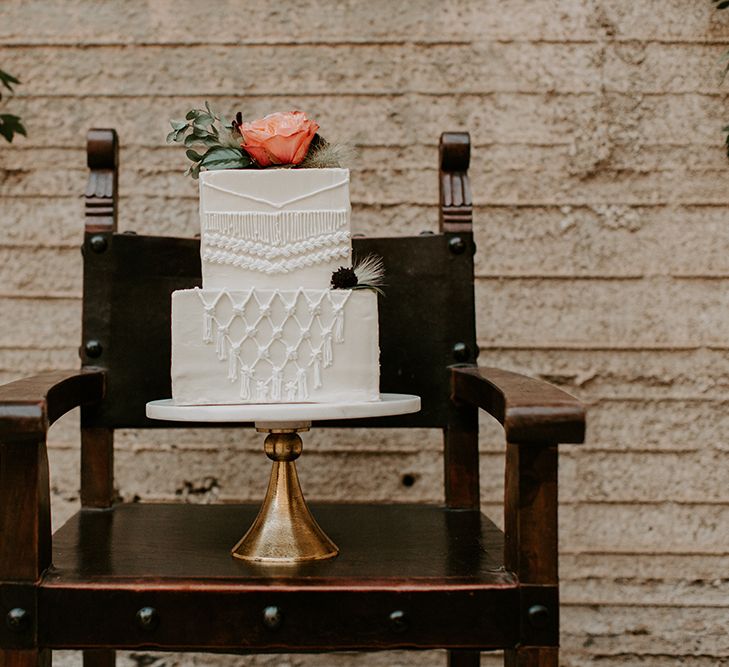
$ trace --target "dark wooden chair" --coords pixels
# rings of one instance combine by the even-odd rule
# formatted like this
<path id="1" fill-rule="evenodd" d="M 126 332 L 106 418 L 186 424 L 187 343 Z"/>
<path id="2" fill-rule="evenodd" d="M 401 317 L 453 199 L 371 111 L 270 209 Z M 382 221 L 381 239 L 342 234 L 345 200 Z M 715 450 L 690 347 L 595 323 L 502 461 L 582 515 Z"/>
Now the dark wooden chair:
<path id="1" fill-rule="evenodd" d="M 89 132 L 84 260 L 82 368 L 48 373 L 0 386 L 0 666 L 49 665 L 51 649 L 83 649 L 86 667 L 114 665 L 114 649 L 190 650 L 232 653 L 446 648 L 451 667 L 478 666 L 480 650 L 505 649 L 507 666 L 558 665 L 557 444 L 582 442 L 585 412 L 579 402 L 554 386 L 506 371 L 476 367 L 472 216 L 468 177 L 470 147 L 468 134 L 443 134 L 440 146 L 440 232 L 405 238 L 354 238 L 355 251 L 382 254 L 388 269 L 388 295 L 380 303 L 382 391 L 420 394 L 422 412 L 395 418 L 349 422 L 338 426 L 438 428 L 444 432 L 445 503 L 441 505 L 313 504 L 315 516 L 341 549 L 340 557 L 290 568 L 256 566 L 232 559 L 228 550 L 258 509 L 252 505 L 116 504 L 113 481 L 113 433 L 116 428 L 170 428 L 175 424 L 146 420 L 145 402 L 170 395 L 170 292 L 200 284 L 199 240 L 117 233 L 117 138 L 112 129 Z M 46 434 L 54 419 L 81 405 L 81 510 L 51 536 Z M 479 511 L 478 408 L 484 409 L 503 425 L 506 441 L 505 533 Z"/>

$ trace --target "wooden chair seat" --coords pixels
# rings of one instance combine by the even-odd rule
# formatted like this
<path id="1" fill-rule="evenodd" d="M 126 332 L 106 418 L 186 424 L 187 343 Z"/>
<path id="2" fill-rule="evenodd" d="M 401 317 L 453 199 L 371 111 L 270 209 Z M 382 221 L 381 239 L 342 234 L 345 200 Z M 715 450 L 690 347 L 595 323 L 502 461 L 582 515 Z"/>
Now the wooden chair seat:
<path id="1" fill-rule="evenodd" d="M 42 577 L 39 598 L 43 645 L 56 648 L 148 645 L 166 649 L 228 650 L 322 650 L 421 647 L 510 647 L 518 638 L 519 592 L 517 578 L 503 569 L 503 533 L 478 511 L 419 505 L 313 504 L 319 523 L 342 549 L 337 558 L 296 565 L 261 566 L 232 559 L 228 551 L 255 516 L 258 505 L 123 504 L 107 510 L 81 510 L 54 535 L 53 567 Z M 144 607 L 154 608 L 157 619 L 152 633 L 135 616 Z M 280 625 L 266 626 L 265 610 L 274 607 L 280 609 Z M 186 592 L 181 597 L 178 588 L 184 581 Z"/>

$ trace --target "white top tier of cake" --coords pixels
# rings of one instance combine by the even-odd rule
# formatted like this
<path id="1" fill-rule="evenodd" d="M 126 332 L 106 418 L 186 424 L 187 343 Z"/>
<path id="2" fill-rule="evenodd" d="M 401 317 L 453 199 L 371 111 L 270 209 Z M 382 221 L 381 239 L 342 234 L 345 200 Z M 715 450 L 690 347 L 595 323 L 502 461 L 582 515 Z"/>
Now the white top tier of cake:
<path id="1" fill-rule="evenodd" d="M 323 289 L 329 286 L 332 272 L 341 266 L 351 266 L 349 169 L 287 169 L 210 170 L 200 174 L 201 249 L 203 288 L 237 290 L 259 287 L 289 289 L 298 287 Z"/>

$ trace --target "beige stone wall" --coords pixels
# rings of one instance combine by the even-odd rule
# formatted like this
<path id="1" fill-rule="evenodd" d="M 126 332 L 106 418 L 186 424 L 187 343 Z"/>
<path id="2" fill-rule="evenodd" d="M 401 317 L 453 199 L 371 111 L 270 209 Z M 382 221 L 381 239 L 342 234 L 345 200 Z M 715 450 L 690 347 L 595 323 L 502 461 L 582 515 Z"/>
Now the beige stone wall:
<path id="1" fill-rule="evenodd" d="M 0 5 L 0 66 L 24 80 L 9 108 L 24 116 L 30 136 L 0 150 L 0 380 L 77 362 L 81 282 L 80 244 L 87 127 L 116 126 L 122 139 L 121 228 L 188 235 L 196 230 L 196 185 L 181 176 L 182 151 L 164 145 L 167 119 L 208 98 L 220 110 L 254 115 L 300 106 L 318 120 L 328 136 L 360 143 L 362 156 L 352 176 L 353 220 L 359 231 L 398 234 L 436 227 L 436 139 L 442 130 L 469 129 L 472 137 L 481 361 L 546 377 L 582 397 L 591 406 L 587 446 L 564 449 L 560 476 L 564 665 L 706 666 L 729 662 L 729 584 L 728 347 L 729 230 L 727 171 L 720 128 L 729 118 L 726 94 L 718 82 L 719 58 L 729 44 L 729 21 L 704 0 L 448 0 L 313 2 L 5 0 Z M 116 477 L 124 499 L 260 498 L 267 467 L 255 435 L 194 433 L 180 434 L 120 433 Z M 309 497 L 437 501 L 442 496 L 438 433 L 386 434 L 311 434 L 300 468 Z M 78 445 L 74 415 L 56 427 L 51 444 L 54 523 L 61 523 L 78 505 Z M 198 665 L 437 665 L 442 654 L 403 654 L 195 659 Z M 484 505 L 498 514 L 502 491 L 503 447 L 499 430 L 484 421 L 482 467 Z M 155 665 L 194 664 L 189 658 L 161 658 Z M 140 655 L 124 657 L 124 665 L 150 664 Z M 416 475 L 414 487 L 400 484 L 404 473 Z M 70 653 L 61 664 L 79 664 Z"/>

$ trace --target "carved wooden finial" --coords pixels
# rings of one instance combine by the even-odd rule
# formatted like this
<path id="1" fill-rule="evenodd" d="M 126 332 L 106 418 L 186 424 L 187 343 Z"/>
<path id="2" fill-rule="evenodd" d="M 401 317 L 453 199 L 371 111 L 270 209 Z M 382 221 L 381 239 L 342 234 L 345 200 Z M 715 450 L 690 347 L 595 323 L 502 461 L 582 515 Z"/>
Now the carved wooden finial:
<path id="1" fill-rule="evenodd" d="M 116 169 L 118 165 L 118 138 L 115 129 L 90 129 L 87 134 L 87 164 L 90 169 Z"/>
<path id="2" fill-rule="evenodd" d="M 90 170 L 89 178 L 85 194 L 86 200 L 85 211 L 87 232 L 112 232 L 116 230 L 118 209 L 118 138 L 115 129 L 90 129 L 87 135 L 87 164 Z"/>
<path id="3" fill-rule="evenodd" d="M 441 135 L 439 149 L 439 185 L 440 199 L 439 224 L 441 232 L 470 232 L 472 228 L 472 203 L 469 179 L 467 171 L 470 163 L 470 135 L 465 132 L 446 132 Z"/>
<path id="4" fill-rule="evenodd" d="M 470 164 L 470 135 L 466 132 L 445 132 L 441 134 L 440 143 L 440 169 L 444 171 L 467 171 Z"/>

